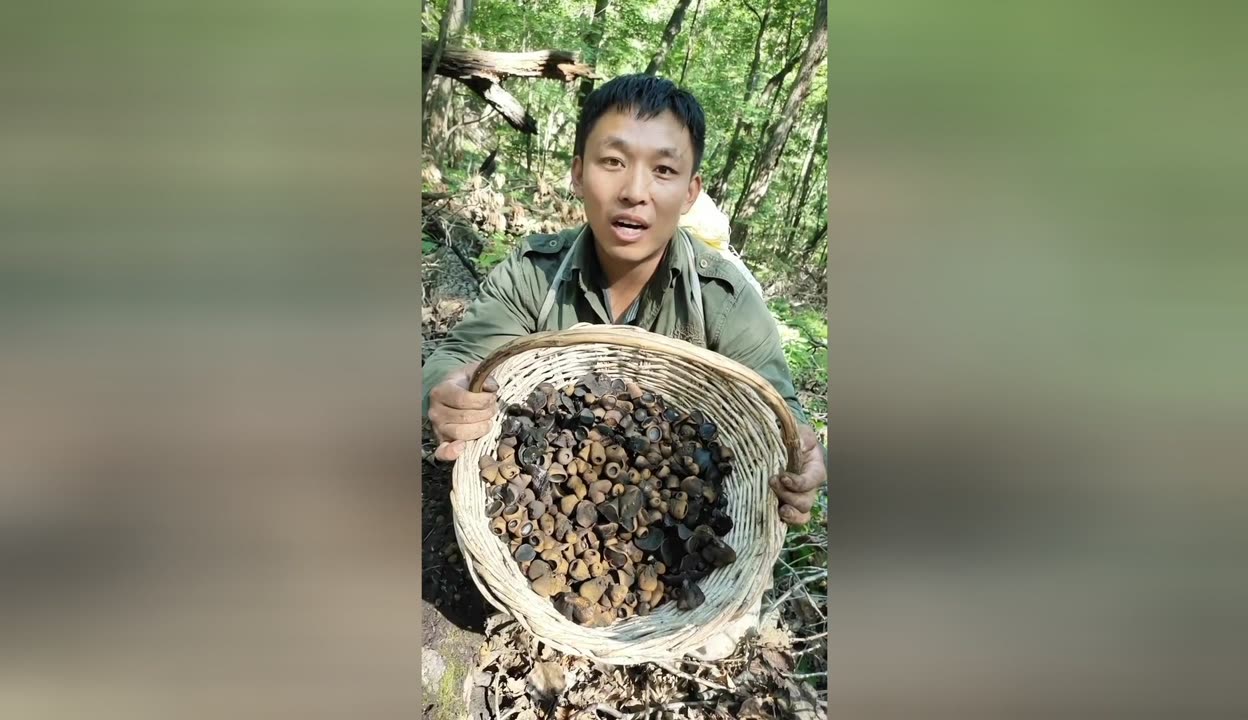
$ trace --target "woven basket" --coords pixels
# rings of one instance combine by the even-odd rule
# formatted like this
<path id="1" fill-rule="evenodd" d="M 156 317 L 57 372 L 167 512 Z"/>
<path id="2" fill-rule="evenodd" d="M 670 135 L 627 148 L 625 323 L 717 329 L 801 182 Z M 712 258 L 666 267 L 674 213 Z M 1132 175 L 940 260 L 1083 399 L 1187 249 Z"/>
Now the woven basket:
<path id="1" fill-rule="evenodd" d="M 611 664 L 673 661 L 699 648 L 750 609 L 768 585 L 785 535 L 768 479 L 784 469 L 799 470 L 800 441 L 791 411 L 770 384 L 750 369 L 715 352 L 629 326 L 590 326 L 526 336 L 502 347 L 481 363 L 469 386 L 477 393 L 491 373 L 499 385 L 500 410 L 486 436 L 468 443 L 453 469 L 452 501 L 456 534 L 470 574 L 485 598 L 498 609 L 515 617 L 526 630 L 559 651 Z M 491 533 L 485 513 L 486 487 L 479 477 L 478 460 L 497 449 L 505 405 L 522 401 L 542 381 L 561 387 L 591 372 L 632 379 L 683 409 L 700 408 L 718 424 L 722 442 L 736 453 L 735 469 L 724 482 L 734 528 L 724 539 L 738 554 L 735 562 L 712 573 L 700 583 L 706 601 L 694 611 L 679 611 L 671 601 L 644 617 L 634 616 L 603 628 L 585 628 L 561 616 L 550 600 L 534 593 L 503 542 Z"/>

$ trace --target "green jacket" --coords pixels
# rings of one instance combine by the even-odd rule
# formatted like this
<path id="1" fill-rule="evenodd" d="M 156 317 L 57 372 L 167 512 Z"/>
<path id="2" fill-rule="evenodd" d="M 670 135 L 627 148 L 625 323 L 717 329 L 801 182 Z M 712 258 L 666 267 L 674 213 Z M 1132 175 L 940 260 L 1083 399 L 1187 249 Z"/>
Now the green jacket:
<path id="1" fill-rule="evenodd" d="M 423 412 L 428 415 L 430 391 L 457 367 L 480 360 L 510 340 L 536 332 L 567 329 L 578 323 L 611 324 L 592 238 L 585 225 L 556 234 L 538 234 L 524 240 L 484 279 L 479 296 L 422 368 Z M 760 296 L 743 274 L 718 252 L 681 230 L 667 253 L 641 297 L 637 325 L 644 329 L 705 347 L 742 363 L 770 382 L 792 410 L 798 423 L 809 424 L 799 403 L 781 344 L 777 324 Z M 551 285 L 561 265 L 565 272 L 551 304 L 547 302 Z M 698 299 L 704 311 L 704 322 L 699 322 Z M 697 278 L 688 278 L 690 268 L 694 268 Z M 699 297 L 694 297 L 694 286 L 700 288 Z"/>

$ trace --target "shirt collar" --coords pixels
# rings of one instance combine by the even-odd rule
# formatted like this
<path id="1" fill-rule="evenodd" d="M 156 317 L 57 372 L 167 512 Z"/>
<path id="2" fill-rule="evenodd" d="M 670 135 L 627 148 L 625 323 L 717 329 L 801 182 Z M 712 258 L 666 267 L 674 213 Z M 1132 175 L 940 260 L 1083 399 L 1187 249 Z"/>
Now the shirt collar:
<path id="1" fill-rule="evenodd" d="M 593 232 L 586 223 L 576 237 L 570 250 L 572 256 L 569 261 L 569 272 L 576 271 L 579 277 L 582 288 L 587 290 L 586 275 L 594 284 L 601 284 L 603 280 L 594 245 Z M 667 277 L 669 287 L 674 284 L 677 276 L 690 266 L 692 260 L 689 256 L 690 246 L 681 238 L 685 231 L 678 227 L 656 271 L 656 277 Z"/>

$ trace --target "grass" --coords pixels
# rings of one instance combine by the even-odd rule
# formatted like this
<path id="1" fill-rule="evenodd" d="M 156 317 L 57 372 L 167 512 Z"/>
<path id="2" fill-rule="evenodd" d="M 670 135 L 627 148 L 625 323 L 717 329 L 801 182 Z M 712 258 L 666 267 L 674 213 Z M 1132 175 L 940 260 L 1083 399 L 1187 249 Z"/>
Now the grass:
<path id="1" fill-rule="evenodd" d="M 436 705 L 433 711 L 433 720 L 458 720 L 464 717 L 466 713 L 462 697 L 463 683 L 467 670 L 466 665 L 458 660 L 446 658 L 446 670 L 438 686 L 435 701 Z"/>

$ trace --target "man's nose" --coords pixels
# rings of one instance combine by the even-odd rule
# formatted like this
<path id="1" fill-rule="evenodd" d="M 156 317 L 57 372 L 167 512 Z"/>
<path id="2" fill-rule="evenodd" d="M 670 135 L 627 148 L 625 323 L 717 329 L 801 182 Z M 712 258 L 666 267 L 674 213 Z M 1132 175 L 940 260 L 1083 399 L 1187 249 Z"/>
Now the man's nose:
<path id="1" fill-rule="evenodd" d="M 648 195 L 650 178 L 644 167 L 635 166 L 628 169 L 625 179 L 620 191 L 620 199 L 629 204 L 639 204 L 645 202 Z"/>

